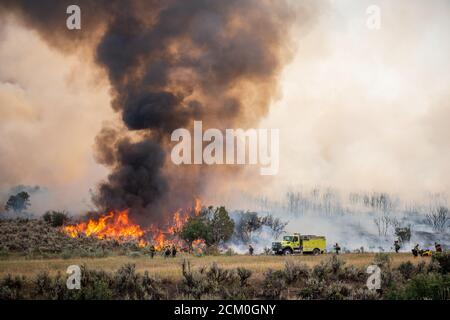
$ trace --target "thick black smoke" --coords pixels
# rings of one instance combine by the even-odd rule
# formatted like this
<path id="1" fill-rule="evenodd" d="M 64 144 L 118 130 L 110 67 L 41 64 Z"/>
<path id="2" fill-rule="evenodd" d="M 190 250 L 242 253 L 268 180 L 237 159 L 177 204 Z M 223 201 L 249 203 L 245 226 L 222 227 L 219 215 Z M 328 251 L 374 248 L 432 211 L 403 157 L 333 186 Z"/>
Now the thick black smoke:
<path id="1" fill-rule="evenodd" d="M 289 28 L 294 16 L 290 7 L 283 1 L 238 0 L 216 1 L 207 0 L 151 1 L 77 1 L 82 10 L 82 31 L 68 31 L 65 27 L 66 9 L 73 1 L 16 1 L 2 0 L 0 7 L 21 17 L 26 24 L 36 29 L 52 45 L 65 49 L 78 45 L 90 47 L 98 64 L 104 67 L 113 89 L 112 107 L 120 113 L 128 132 L 106 129 L 97 136 L 97 158 L 113 170 L 106 181 L 100 185 L 94 200 L 102 209 L 128 209 L 153 218 L 159 216 L 162 210 L 171 210 L 201 192 L 203 174 L 196 169 L 194 174 L 187 167 L 185 175 L 172 179 L 167 154 L 170 134 L 175 128 L 192 126 L 192 120 L 201 120 L 208 125 L 220 128 L 255 124 L 265 114 L 276 91 L 276 81 L 287 55 Z"/>

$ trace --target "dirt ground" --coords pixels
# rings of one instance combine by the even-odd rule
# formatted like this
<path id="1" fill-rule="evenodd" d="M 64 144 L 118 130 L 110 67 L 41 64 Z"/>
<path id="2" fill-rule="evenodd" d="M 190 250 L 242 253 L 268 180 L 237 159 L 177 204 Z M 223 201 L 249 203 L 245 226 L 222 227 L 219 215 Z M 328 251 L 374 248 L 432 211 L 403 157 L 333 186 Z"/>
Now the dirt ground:
<path id="1" fill-rule="evenodd" d="M 31 276 L 43 271 L 48 271 L 51 275 L 58 272 L 65 273 L 68 266 L 85 264 L 87 267 L 95 269 L 102 269 L 106 271 L 115 271 L 122 265 L 128 263 L 132 263 L 136 265 L 136 270 L 142 273 L 146 270 L 151 274 L 164 279 L 177 279 L 181 277 L 181 264 L 184 259 L 190 260 L 192 270 L 215 262 L 220 266 L 226 268 L 230 268 L 244 267 L 252 271 L 254 277 L 262 276 L 269 268 L 274 270 L 283 268 L 287 259 L 288 259 L 311 266 L 318 264 L 322 261 L 330 258 L 331 254 L 326 254 L 318 256 L 300 255 L 288 256 L 250 256 L 246 255 L 224 256 L 213 256 L 195 257 L 191 255 L 183 254 L 173 258 L 165 258 L 158 256 L 153 259 L 147 256 L 136 257 L 120 256 L 116 256 L 101 258 L 49 259 L 42 259 L 32 260 L 21 257 L 9 257 L 0 261 L 0 277 L 7 274 Z M 362 253 L 364 254 L 351 253 L 339 255 L 347 264 L 362 267 L 366 266 L 372 263 L 374 259 L 374 253 Z M 423 260 L 427 262 L 431 259 L 427 257 L 420 257 L 414 258 L 410 253 L 391 253 L 392 266 L 396 266 L 403 262 L 410 261 L 414 263 L 418 263 Z"/>

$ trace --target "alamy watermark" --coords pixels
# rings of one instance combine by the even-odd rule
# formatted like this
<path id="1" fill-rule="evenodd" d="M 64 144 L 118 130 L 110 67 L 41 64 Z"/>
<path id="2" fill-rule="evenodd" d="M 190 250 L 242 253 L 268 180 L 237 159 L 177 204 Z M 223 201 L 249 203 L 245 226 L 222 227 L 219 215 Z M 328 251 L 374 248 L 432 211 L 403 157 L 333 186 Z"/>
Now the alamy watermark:
<path id="1" fill-rule="evenodd" d="M 260 165 L 260 175 L 277 175 L 279 168 L 279 129 L 225 129 L 224 132 L 218 129 L 210 128 L 203 132 L 203 126 L 202 121 L 194 121 L 193 138 L 189 129 L 181 128 L 174 130 L 171 136 L 171 142 L 179 142 L 172 148 L 171 155 L 171 159 L 174 164 L 179 165 L 203 164 L 212 165 Z M 207 143 L 204 148 L 205 141 Z"/>
<path id="2" fill-rule="evenodd" d="M 69 275 L 67 279 L 66 284 L 67 289 L 72 290 L 80 290 L 81 288 L 81 268 L 77 265 L 71 265 L 67 268 L 66 273 L 69 274 Z"/>
<path id="3" fill-rule="evenodd" d="M 381 9 L 379 6 L 375 5 L 371 5 L 366 9 L 366 13 L 368 16 L 366 21 L 366 25 L 369 30 L 380 30 L 381 26 Z"/>
<path id="4" fill-rule="evenodd" d="M 73 4 L 67 7 L 66 12 L 69 15 L 66 20 L 66 25 L 67 29 L 72 30 L 81 30 L 81 9 L 79 5 Z M 366 8 L 366 13 L 368 16 L 366 21 L 366 25 L 369 30 L 379 30 L 381 27 L 381 8 L 377 5 L 371 5 Z"/>
<path id="5" fill-rule="evenodd" d="M 67 7 L 66 12 L 69 16 L 66 20 L 66 25 L 67 29 L 72 30 L 80 30 L 81 28 L 81 10 L 79 6 L 77 5 L 71 5 Z"/>
<path id="6" fill-rule="evenodd" d="M 366 282 L 367 288 L 370 290 L 380 290 L 381 288 L 381 270 L 379 266 L 377 265 L 369 265 L 367 268 L 366 273 L 370 275 L 368 278 Z"/>

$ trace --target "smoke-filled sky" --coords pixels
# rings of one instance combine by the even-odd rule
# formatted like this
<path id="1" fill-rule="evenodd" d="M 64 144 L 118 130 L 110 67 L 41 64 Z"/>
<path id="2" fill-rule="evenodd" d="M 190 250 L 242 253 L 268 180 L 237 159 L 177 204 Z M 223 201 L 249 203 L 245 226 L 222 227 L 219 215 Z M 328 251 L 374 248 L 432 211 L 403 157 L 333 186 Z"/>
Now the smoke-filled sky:
<path id="1" fill-rule="evenodd" d="M 17 185 L 41 185 L 49 194 L 36 210 L 61 209 L 77 212 L 91 206 L 90 188 L 95 191 L 101 181 L 130 200 L 122 179 L 107 182 L 110 174 L 123 175 L 120 164 L 129 160 L 110 148 L 99 148 L 99 138 L 105 145 L 118 139 L 107 128 L 112 128 L 121 136 L 126 129 L 150 128 L 154 133 L 144 134 L 145 147 L 154 144 L 166 145 L 163 135 L 197 117 L 206 117 L 212 125 L 224 120 L 226 126 L 250 125 L 280 129 L 280 171 L 276 177 L 259 177 L 258 170 L 244 169 L 231 176 L 220 171 L 209 174 L 190 172 L 180 175 L 180 183 L 191 188 L 192 180 L 205 186 L 198 189 L 217 201 L 230 190 L 248 192 L 265 192 L 275 195 L 292 186 L 328 186 L 344 190 L 372 190 L 393 192 L 413 196 L 426 192 L 447 192 L 450 186 L 450 128 L 450 71 L 450 4 L 446 1 L 291 1 L 285 5 L 254 1 L 188 9 L 174 5 L 174 10 L 160 19 L 188 17 L 190 35 L 185 34 L 184 25 L 164 25 L 156 30 L 146 26 L 133 29 L 130 17 L 140 20 L 149 8 L 120 10 L 117 4 L 105 7 L 104 17 L 114 16 L 116 24 L 106 19 L 105 26 L 85 25 L 92 30 L 72 43 L 50 23 L 48 31 L 45 23 L 18 11 L 11 1 L 1 0 L 7 5 L 0 17 L 0 188 L 3 193 Z M 177 117 L 161 113 L 147 119 L 133 118 L 133 111 L 142 99 L 151 106 L 155 93 L 168 92 L 186 95 L 191 89 L 196 93 L 184 102 L 192 107 L 188 114 L 169 98 L 163 97 Z M 148 40 L 162 39 L 160 46 L 132 47 L 135 43 L 126 41 L 116 55 L 108 55 L 117 38 L 105 42 L 104 30 L 126 37 L 130 33 Z M 373 31 L 366 27 L 366 8 L 373 3 L 381 8 L 381 30 Z M 191 52 L 181 61 L 174 55 L 168 63 L 160 57 L 182 49 Z M 233 46 L 226 46 L 214 37 L 221 34 L 219 27 L 226 29 Z M 174 176 L 167 175 L 169 187 L 156 195 L 170 194 Z M 151 196 L 143 195 L 138 201 L 153 201 Z M 194 45 L 207 47 L 205 56 Z M 215 11 L 215 15 L 203 14 L 209 10 Z M 175 47 L 172 38 L 181 39 Z M 132 69 L 118 72 L 125 65 Z M 113 15 L 115 11 L 124 13 L 119 17 Z M 131 61 L 134 54 L 142 60 Z M 233 30 L 240 30 L 242 34 L 234 35 Z M 190 78 L 195 85 L 189 88 Z M 161 168 L 163 176 L 168 168 Z"/>
<path id="2" fill-rule="evenodd" d="M 298 48 L 294 62 L 286 68 L 281 83 L 284 97 L 271 108 L 272 112 L 265 123 L 272 126 L 283 128 L 282 150 L 280 176 L 282 183 L 329 186 L 346 190 L 372 190 L 392 192 L 415 197 L 422 192 L 449 192 L 450 185 L 450 3 L 446 1 L 338 1 L 322 2 L 316 23 L 306 32 L 298 31 Z M 373 3 L 381 8 L 381 28 L 377 32 L 366 28 L 366 8 Z"/>
<path id="3" fill-rule="evenodd" d="M 108 83 L 93 66 L 75 56 L 66 56 L 48 46 L 35 31 L 29 30 L 11 18 L 0 17 L 0 26 L 0 166 L 0 188 L 4 194 L 18 184 L 46 186 L 51 194 L 52 207 L 72 208 L 76 211 L 86 207 L 86 201 L 90 201 L 89 191 L 108 171 L 95 162 L 92 155 L 95 135 L 100 131 L 103 121 L 109 121 L 114 118 L 109 105 Z M 48 203 L 42 203 L 38 210 L 48 210 Z"/>

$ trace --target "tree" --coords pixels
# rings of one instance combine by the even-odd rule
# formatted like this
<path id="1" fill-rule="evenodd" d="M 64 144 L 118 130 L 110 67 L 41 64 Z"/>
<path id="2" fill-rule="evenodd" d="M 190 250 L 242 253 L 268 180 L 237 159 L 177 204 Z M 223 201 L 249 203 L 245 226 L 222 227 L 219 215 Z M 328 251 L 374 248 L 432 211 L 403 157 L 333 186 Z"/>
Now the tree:
<path id="1" fill-rule="evenodd" d="M 374 219 L 374 222 L 377 227 L 379 236 L 387 236 L 390 228 L 392 226 L 393 228 L 398 227 L 398 222 L 395 218 L 391 218 L 391 217 L 385 214 L 381 215 L 383 216 Z"/>
<path id="2" fill-rule="evenodd" d="M 274 218 L 271 214 L 261 217 L 255 212 L 240 212 L 240 219 L 237 220 L 235 231 L 235 237 L 240 241 L 247 243 L 251 241 L 252 235 L 255 231 L 261 231 L 262 226 L 266 226 L 270 228 L 273 236 L 277 238 L 285 232 L 285 228 L 288 223 L 278 218 Z"/>
<path id="3" fill-rule="evenodd" d="M 444 232 L 446 227 L 447 221 L 449 221 L 450 219 L 449 212 L 448 208 L 447 208 L 443 206 L 439 206 L 431 209 L 429 214 L 426 215 L 426 222 L 432 227 L 434 231 L 440 232 Z"/>
<path id="4" fill-rule="evenodd" d="M 235 232 L 238 239 L 245 243 L 249 242 L 251 238 L 252 233 L 257 230 L 261 228 L 263 224 L 260 218 L 256 212 L 246 212 L 241 214 L 241 218 L 237 223 Z"/>
<path id="5" fill-rule="evenodd" d="M 205 217 L 202 216 L 198 217 L 190 217 L 183 226 L 180 235 L 182 239 L 186 241 L 191 245 L 193 241 L 199 239 L 203 239 L 207 242 L 209 242 L 211 234 L 210 226 L 209 226 Z"/>
<path id="6" fill-rule="evenodd" d="M 63 211 L 62 212 L 56 211 L 47 211 L 43 216 L 44 221 L 50 224 L 54 227 L 59 227 L 63 225 L 67 222 L 68 218 L 67 213 Z"/>
<path id="7" fill-rule="evenodd" d="M 216 207 L 218 208 L 209 207 L 208 210 L 204 211 L 202 215 L 189 218 L 185 224 L 184 224 L 180 234 L 181 238 L 191 244 L 194 240 L 201 239 L 205 240 L 207 245 L 217 245 L 224 241 L 227 241 L 232 236 L 234 229 L 234 221 L 229 217 L 228 213 L 224 207 Z"/>
<path id="8" fill-rule="evenodd" d="M 221 207 L 217 207 L 214 212 L 209 222 L 211 233 L 211 241 L 213 245 L 217 245 L 221 243 L 230 239 L 233 233 L 234 229 L 234 221 L 229 217 L 228 213 L 223 206 Z"/>
<path id="9" fill-rule="evenodd" d="M 5 210 L 10 211 L 8 210 L 12 210 L 15 212 L 19 212 L 19 213 L 26 209 L 30 206 L 30 196 L 27 192 L 23 191 L 15 195 L 10 196 L 5 206 Z"/>
<path id="10" fill-rule="evenodd" d="M 272 233 L 275 238 L 277 238 L 281 236 L 285 231 L 285 227 L 286 227 L 288 223 L 287 221 L 283 221 L 279 218 L 275 218 L 270 214 L 268 214 L 268 215 L 262 218 L 262 222 L 265 226 L 266 225 L 272 229 Z"/>

